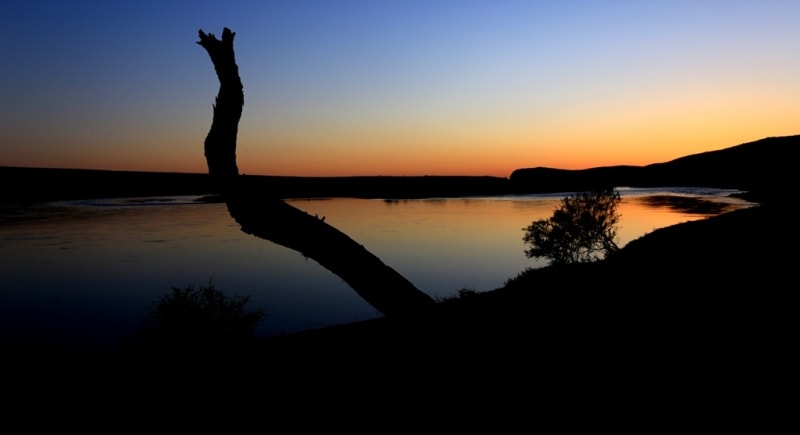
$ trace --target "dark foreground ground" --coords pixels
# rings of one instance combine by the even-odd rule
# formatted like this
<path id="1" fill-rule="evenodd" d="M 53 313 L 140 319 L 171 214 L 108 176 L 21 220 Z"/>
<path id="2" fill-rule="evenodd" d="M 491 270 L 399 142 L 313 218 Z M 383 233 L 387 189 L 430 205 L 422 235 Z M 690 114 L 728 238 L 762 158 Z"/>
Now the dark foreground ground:
<path id="1" fill-rule="evenodd" d="M 630 243 L 615 256 L 602 262 L 525 271 L 495 291 L 444 301 L 429 312 L 406 317 L 386 318 L 263 339 L 244 347 L 186 352 L 174 347 L 154 353 L 135 347 L 117 354 L 59 355 L 16 352 L 4 356 L 10 380 L 28 401 L 71 402 L 74 391 L 87 391 L 93 403 L 140 394 L 151 404 L 191 403 L 269 403 L 269 410 L 300 407 L 345 408 L 356 414 L 377 408 L 390 413 L 397 423 L 456 404 L 460 424 L 484 416 L 488 405 L 500 405 L 515 418 L 534 418 L 632 422 L 643 417 L 661 428 L 695 415 L 704 419 L 761 418 L 766 412 L 781 413 L 789 406 L 779 393 L 786 388 L 796 339 L 794 314 L 796 228 L 788 207 L 768 204 L 661 229 Z"/>
<path id="2" fill-rule="evenodd" d="M 733 376 L 740 379 L 745 365 L 774 358 L 777 363 L 785 353 L 791 316 L 789 305 L 793 293 L 794 261 L 787 249 L 796 239 L 788 214 L 764 205 L 658 230 L 629 244 L 614 257 L 602 262 L 529 270 L 508 281 L 505 287 L 488 293 L 473 294 L 441 304 L 429 314 L 405 319 L 382 319 L 269 339 L 262 350 L 277 362 L 302 363 L 294 358 L 309 351 L 321 360 L 333 359 L 353 368 L 368 361 L 387 364 L 396 361 L 407 361 L 406 369 L 427 370 L 480 369 L 490 367 L 497 375 L 516 368 L 521 376 L 529 369 L 576 378 L 616 379 L 638 376 L 642 380 L 657 374 L 660 382 L 704 373 L 707 381 Z"/>

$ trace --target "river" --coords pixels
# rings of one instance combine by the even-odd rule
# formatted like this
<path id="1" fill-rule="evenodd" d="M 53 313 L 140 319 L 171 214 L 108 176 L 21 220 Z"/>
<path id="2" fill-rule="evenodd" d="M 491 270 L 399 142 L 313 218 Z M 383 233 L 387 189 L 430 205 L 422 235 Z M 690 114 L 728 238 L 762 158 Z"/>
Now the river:
<path id="1" fill-rule="evenodd" d="M 378 317 L 380 313 L 362 300 L 336 276 L 299 253 L 243 233 L 229 215 L 224 204 L 198 203 L 195 196 L 52 202 L 8 213 L 0 225 L 0 269 L 3 281 L 0 292 L 0 338 L 4 341 L 28 341 L 69 348 L 111 348 L 140 328 L 149 308 L 174 287 L 199 286 L 210 283 L 228 295 L 250 296 L 249 307 L 265 309 L 265 317 L 255 334 L 265 336 Z M 535 220 L 549 217 L 564 194 L 399 200 L 341 198 L 288 200 L 293 206 L 325 218 L 327 222 L 346 233 L 437 300 L 456 294 L 461 288 L 485 292 L 502 286 L 507 279 L 530 267 L 544 267 L 547 262 L 524 257 L 523 228 Z M 714 189 L 621 189 L 619 241 L 620 246 L 655 229 L 708 216 L 658 205 L 647 199 L 658 195 L 707 199 L 734 208 L 750 205 L 729 195 L 735 191 Z"/>

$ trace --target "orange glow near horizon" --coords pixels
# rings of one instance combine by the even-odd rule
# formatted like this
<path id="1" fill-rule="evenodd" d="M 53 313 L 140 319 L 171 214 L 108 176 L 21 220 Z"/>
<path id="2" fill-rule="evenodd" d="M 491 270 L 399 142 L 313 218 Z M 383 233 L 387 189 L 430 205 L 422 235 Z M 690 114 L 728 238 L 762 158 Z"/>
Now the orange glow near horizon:
<path id="1" fill-rule="evenodd" d="M 430 125 L 424 128 L 400 124 L 391 128 L 340 131 L 336 129 L 319 134 L 302 131 L 285 131 L 251 125 L 252 121 L 244 119 L 241 125 L 237 155 L 240 172 L 253 175 L 332 176 L 381 175 L 387 176 L 458 175 L 508 177 L 515 169 L 541 166 L 564 169 L 583 169 L 602 166 L 631 165 L 639 166 L 668 161 L 688 155 L 717 150 L 768 137 L 798 134 L 792 108 L 786 103 L 785 112 L 775 113 L 766 109 L 770 95 L 757 98 L 742 95 L 724 100 L 727 108 L 709 103 L 697 104 L 690 110 L 683 108 L 679 100 L 650 109 L 637 111 L 630 107 L 610 109 L 606 113 L 598 108 L 597 117 L 586 111 L 570 120 L 583 127 L 573 129 L 564 118 L 529 120 L 524 117 L 496 124 L 473 124 L 458 130 L 446 124 L 437 129 Z M 40 167 L 202 173 L 208 171 L 202 149 L 208 125 L 195 120 L 172 132 L 165 127 L 155 132 L 132 133 L 118 137 L 106 131 L 113 140 L 99 142 L 92 132 L 74 131 L 56 138 L 37 131 L 0 137 L 7 146 L 0 149 L 0 165 Z M 752 107 L 765 106 L 765 111 L 753 115 Z"/>
<path id="2" fill-rule="evenodd" d="M 358 154 L 340 153 L 335 150 L 324 152 L 303 150 L 283 152 L 280 156 L 270 155 L 268 150 L 251 150 L 246 148 L 236 153 L 240 172 L 252 175 L 311 176 L 340 176 L 381 175 L 388 176 L 455 175 L 508 177 L 516 168 L 547 167 L 563 169 L 582 169 L 605 166 L 628 165 L 640 166 L 669 161 L 683 156 L 721 149 L 770 136 L 781 136 L 785 134 L 763 135 L 742 140 L 727 137 L 735 135 L 729 134 L 720 139 L 682 147 L 668 146 L 666 138 L 648 140 L 648 146 L 625 146 L 627 142 L 639 143 L 645 140 L 630 136 L 625 143 L 621 138 L 612 145 L 579 146 L 565 139 L 518 148 L 487 147 L 486 149 L 459 150 L 443 148 L 416 149 L 400 152 L 392 149 L 371 151 Z M 47 156 L 16 154 L 13 158 L 0 155 L 0 165 L 8 166 L 166 172 L 203 173 L 208 171 L 201 145 L 194 147 L 194 155 L 186 156 L 177 151 L 164 158 L 164 152 L 160 151 L 159 158 L 155 159 L 145 153 L 105 152 L 78 154 L 65 152 L 51 153 Z M 565 154 L 564 149 L 577 150 Z"/>

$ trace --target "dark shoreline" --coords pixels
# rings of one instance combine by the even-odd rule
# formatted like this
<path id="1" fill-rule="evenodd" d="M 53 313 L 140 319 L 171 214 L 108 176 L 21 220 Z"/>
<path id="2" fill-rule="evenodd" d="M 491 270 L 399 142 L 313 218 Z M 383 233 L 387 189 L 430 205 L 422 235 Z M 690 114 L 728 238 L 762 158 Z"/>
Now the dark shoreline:
<path id="1" fill-rule="evenodd" d="M 14 187 L 7 190 L 0 200 L 0 204 L 26 204 L 40 202 L 63 200 L 182 195 L 212 195 L 217 193 L 208 174 L 64 169 L 7 167 L 0 166 L 0 184 Z M 301 177 L 242 175 L 252 188 L 283 199 L 294 198 L 338 197 L 396 199 L 407 199 L 431 197 L 502 195 L 512 193 L 509 179 L 486 176 L 372 176 L 330 177 Z"/>
<path id="2" fill-rule="evenodd" d="M 207 174 L 145 172 L 7 167 L 0 166 L 0 183 L 5 186 L 11 186 L 0 199 L 0 206 L 10 207 L 54 201 L 69 200 L 192 195 L 215 201 L 217 194 Z M 395 200 L 405 199 L 512 195 L 510 194 L 571 192 L 574 185 L 560 181 L 540 184 L 538 188 L 526 188 L 515 186 L 510 179 L 487 176 L 408 176 L 296 177 L 243 175 L 253 187 L 283 199 L 302 198 L 328 198 L 341 197 Z M 762 190 L 750 191 L 735 196 L 753 202 L 764 202 L 778 196 L 777 194 L 764 195 Z M 637 187 L 654 187 L 645 185 Z"/>

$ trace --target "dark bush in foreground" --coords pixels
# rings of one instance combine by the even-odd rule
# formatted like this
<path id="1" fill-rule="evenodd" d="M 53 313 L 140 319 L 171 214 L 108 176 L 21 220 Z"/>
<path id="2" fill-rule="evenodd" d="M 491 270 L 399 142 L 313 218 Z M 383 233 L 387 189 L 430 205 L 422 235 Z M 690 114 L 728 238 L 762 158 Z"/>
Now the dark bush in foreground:
<path id="1" fill-rule="evenodd" d="M 153 306 L 146 320 L 142 336 L 144 343 L 165 350 L 175 351 L 188 350 L 215 350 L 240 346 L 252 338 L 255 328 L 264 316 L 263 309 L 245 309 L 250 297 L 234 296 L 230 297 L 218 290 L 210 282 L 207 286 L 179 288 L 173 287 L 171 293 L 162 297 Z"/>

